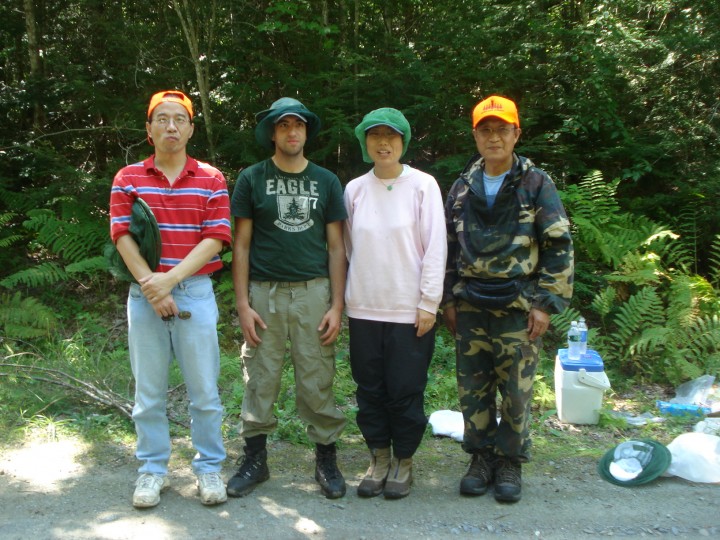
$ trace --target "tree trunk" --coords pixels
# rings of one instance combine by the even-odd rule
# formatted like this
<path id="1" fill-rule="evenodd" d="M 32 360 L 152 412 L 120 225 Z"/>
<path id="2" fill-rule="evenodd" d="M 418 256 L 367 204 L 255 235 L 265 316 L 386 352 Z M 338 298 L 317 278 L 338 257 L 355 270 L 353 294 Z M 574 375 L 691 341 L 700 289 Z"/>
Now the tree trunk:
<path id="1" fill-rule="evenodd" d="M 191 13 L 187 0 L 182 0 L 182 7 L 179 0 L 172 0 L 172 5 L 180 20 L 194 66 L 205 126 L 208 144 L 209 161 L 214 162 L 215 158 L 214 143 L 214 133 L 209 94 L 210 90 L 209 75 L 210 60 L 214 38 L 214 33 L 216 13 L 216 0 L 212 0 L 210 18 L 202 17 L 198 14 Z M 201 43 L 202 39 L 202 23 L 206 20 L 205 43 Z M 205 45 L 205 51 L 201 53 L 201 45 Z"/>
<path id="2" fill-rule="evenodd" d="M 353 33 L 353 46 L 356 57 L 353 61 L 354 84 L 353 89 L 353 107 L 357 116 L 359 113 L 359 68 L 357 59 L 359 51 L 359 38 L 360 16 L 359 0 L 354 0 L 354 10 Z"/>
<path id="3" fill-rule="evenodd" d="M 25 15 L 25 23 L 28 42 L 28 50 L 30 66 L 30 80 L 34 83 L 39 83 L 42 79 L 42 62 L 39 45 L 37 25 L 35 15 L 35 8 L 33 0 L 23 0 L 23 4 Z M 33 96 L 33 129 L 38 131 L 44 122 L 44 116 L 42 106 L 39 100 Z M 33 94 L 37 96 L 37 92 Z"/>

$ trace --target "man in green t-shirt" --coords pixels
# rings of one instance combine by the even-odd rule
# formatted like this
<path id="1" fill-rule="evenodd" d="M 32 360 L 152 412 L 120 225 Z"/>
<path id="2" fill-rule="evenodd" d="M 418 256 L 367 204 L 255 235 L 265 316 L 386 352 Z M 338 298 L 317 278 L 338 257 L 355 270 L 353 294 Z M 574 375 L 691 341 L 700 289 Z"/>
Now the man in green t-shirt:
<path id="1" fill-rule="evenodd" d="M 242 406 L 240 435 L 245 438 L 244 457 L 238 471 L 227 484 L 227 495 L 240 497 L 250 493 L 256 485 L 268 479 L 266 440 L 278 423 L 272 412 L 279 393 L 286 346 L 288 340 L 295 374 L 297 410 L 306 423 L 308 438 L 316 444 L 316 478 L 324 495 L 331 499 L 342 497 L 346 490 L 345 481 L 336 464 L 336 442 L 347 421 L 336 406 L 332 389 L 335 372 L 334 343 L 340 331 L 346 273 L 346 260 L 341 226 L 346 217 L 341 185 L 336 175 L 304 158 L 304 144 L 318 133 L 321 120 L 300 102 L 291 98 L 280 98 L 268 109 L 257 114 L 256 139 L 263 147 L 275 152 L 271 158 L 246 168 L 240 173 L 232 196 L 231 211 L 235 221 L 235 235 L 233 251 L 233 275 L 237 308 L 245 341 L 242 350 L 245 390 Z"/>

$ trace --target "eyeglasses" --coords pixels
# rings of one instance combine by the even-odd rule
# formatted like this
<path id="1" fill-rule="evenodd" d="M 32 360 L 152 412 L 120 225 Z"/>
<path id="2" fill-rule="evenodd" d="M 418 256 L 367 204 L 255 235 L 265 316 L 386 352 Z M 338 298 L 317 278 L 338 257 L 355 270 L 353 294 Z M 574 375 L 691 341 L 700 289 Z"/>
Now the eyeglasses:
<path id="1" fill-rule="evenodd" d="M 501 137 L 505 137 L 511 134 L 516 130 L 515 126 L 501 126 L 496 128 L 492 128 L 485 126 L 476 128 L 476 132 L 483 138 L 488 138 L 497 133 Z"/>
<path id="2" fill-rule="evenodd" d="M 189 123 L 188 118 L 183 116 L 177 116 L 173 118 L 168 117 L 164 116 L 159 116 L 152 121 L 159 126 L 165 128 L 170 125 L 171 121 L 176 127 L 180 128 L 183 127 Z"/>

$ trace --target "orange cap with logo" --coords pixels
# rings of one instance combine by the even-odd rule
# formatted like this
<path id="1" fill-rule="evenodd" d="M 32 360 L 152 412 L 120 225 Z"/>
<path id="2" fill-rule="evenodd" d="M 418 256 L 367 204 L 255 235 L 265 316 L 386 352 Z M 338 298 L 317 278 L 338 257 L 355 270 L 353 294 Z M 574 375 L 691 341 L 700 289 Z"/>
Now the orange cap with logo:
<path id="1" fill-rule="evenodd" d="M 182 92 L 175 90 L 169 90 L 156 93 L 152 97 L 149 104 L 147 116 L 149 122 L 151 119 L 153 110 L 162 103 L 167 102 L 173 102 L 182 105 L 187 111 L 192 122 L 193 116 L 193 108 L 191 100 Z"/>
<path id="2" fill-rule="evenodd" d="M 473 110 L 472 119 L 473 130 L 481 120 L 491 117 L 495 117 L 512 124 L 519 128 L 520 124 L 516 105 L 512 100 L 498 96 L 491 96 L 477 104 Z"/>

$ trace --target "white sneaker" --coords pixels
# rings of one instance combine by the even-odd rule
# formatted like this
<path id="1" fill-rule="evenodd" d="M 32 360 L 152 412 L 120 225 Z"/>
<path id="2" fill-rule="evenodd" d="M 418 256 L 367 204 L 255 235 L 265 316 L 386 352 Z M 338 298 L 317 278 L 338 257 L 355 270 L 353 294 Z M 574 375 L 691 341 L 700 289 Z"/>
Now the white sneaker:
<path id="1" fill-rule="evenodd" d="M 169 487 L 169 480 L 166 476 L 148 473 L 143 473 L 138 478 L 136 482 L 136 487 L 133 496 L 133 506 L 139 508 L 155 507 L 160 501 L 160 493 Z"/>
<path id="2" fill-rule="evenodd" d="M 212 472 L 197 475 L 198 482 L 197 483 L 202 504 L 207 505 L 213 505 L 225 502 L 227 498 L 226 488 L 219 472 Z"/>

